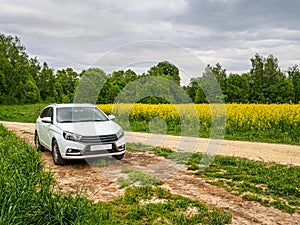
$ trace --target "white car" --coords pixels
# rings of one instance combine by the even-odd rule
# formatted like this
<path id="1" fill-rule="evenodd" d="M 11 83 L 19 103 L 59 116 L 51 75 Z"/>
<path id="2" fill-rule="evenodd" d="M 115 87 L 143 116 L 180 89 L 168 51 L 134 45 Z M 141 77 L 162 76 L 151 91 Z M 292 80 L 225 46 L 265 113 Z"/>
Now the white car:
<path id="1" fill-rule="evenodd" d="M 107 115 L 93 104 L 52 104 L 43 109 L 36 121 L 35 138 L 35 144 L 37 148 L 41 150 L 48 149 L 52 152 L 53 160 L 56 165 L 63 165 L 67 159 L 84 159 L 105 156 L 112 156 L 120 161 L 123 157 L 126 150 L 126 142 L 123 130 L 118 124 L 112 121 L 115 117 L 112 115 L 107 116 Z"/>

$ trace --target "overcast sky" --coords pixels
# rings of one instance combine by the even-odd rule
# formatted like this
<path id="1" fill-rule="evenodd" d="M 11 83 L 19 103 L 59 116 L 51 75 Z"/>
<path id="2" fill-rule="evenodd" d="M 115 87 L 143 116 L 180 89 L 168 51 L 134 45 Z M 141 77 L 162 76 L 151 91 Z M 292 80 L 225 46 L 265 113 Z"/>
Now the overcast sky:
<path id="1" fill-rule="evenodd" d="M 200 75 L 204 65 L 220 63 L 230 73 L 241 73 L 250 70 L 250 58 L 258 53 L 264 56 L 272 54 L 279 59 L 279 65 L 283 70 L 295 64 L 300 65 L 300 0 L 281 1 L 277 0 L 264 0 L 260 1 L 242 0 L 143 0 L 97 0 L 83 1 L 75 0 L 47 1 L 29 0 L 25 1 L 17 0 L 0 0 L 0 33 L 19 36 L 31 57 L 37 57 L 40 62 L 47 62 L 54 70 L 70 67 L 79 72 L 93 65 L 97 65 L 107 72 L 131 67 L 138 73 L 145 72 L 153 65 L 162 60 L 167 60 L 173 63 L 181 69 L 181 75 L 185 72 L 191 77 Z"/>

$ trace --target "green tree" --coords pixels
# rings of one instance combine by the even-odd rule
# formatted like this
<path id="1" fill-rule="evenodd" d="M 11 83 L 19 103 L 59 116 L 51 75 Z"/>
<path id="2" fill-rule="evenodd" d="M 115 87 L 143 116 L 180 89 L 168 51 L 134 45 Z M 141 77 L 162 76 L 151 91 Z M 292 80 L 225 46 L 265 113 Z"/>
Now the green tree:
<path id="1" fill-rule="evenodd" d="M 251 58 L 252 67 L 250 71 L 250 76 L 251 80 L 250 80 L 252 92 L 250 98 L 251 102 L 260 103 L 280 103 L 292 101 L 293 97 L 291 94 L 292 90 L 291 89 L 292 87 L 286 79 L 287 79 L 284 74 L 280 69 L 278 63 L 278 59 L 271 55 L 266 58 L 258 54 Z M 286 88 L 284 91 L 282 87 Z"/>
<path id="2" fill-rule="evenodd" d="M 5 36 L 4 34 L 0 34 L 0 82 L 1 88 L 0 103 L 4 104 L 33 103 L 38 102 L 40 99 L 39 91 L 33 78 L 32 70 L 34 72 L 34 66 L 25 51 L 25 47 L 21 45 L 19 37 Z"/>
<path id="3" fill-rule="evenodd" d="M 188 85 L 183 87 L 183 88 L 188 95 L 189 95 L 193 102 L 195 102 L 196 95 L 197 89 L 199 85 L 197 81 L 197 78 L 191 78 L 191 79 Z"/>
<path id="4" fill-rule="evenodd" d="M 226 69 L 223 69 L 220 63 L 216 63 L 216 65 L 212 67 L 209 64 L 208 67 L 209 67 L 212 74 L 216 78 L 218 83 L 219 83 L 221 90 L 224 94 L 226 86 Z"/>
<path id="5" fill-rule="evenodd" d="M 246 103 L 249 102 L 250 89 L 249 76 L 248 74 L 243 74 L 242 76 L 238 74 L 230 74 L 226 81 L 226 92 L 225 90 L 226 96 L 226 102 Z"/>
<path id="6" fill-rule="evenodd" d="M 223 67 L 218 63 L 214 66 L 212 66 L 208 64 L 203 73 L 201 77 L 197 80 L 199 85 L 197 89 L 196 88 L 195 102 L 198 103 L 217 103 L 224 102 L 224 98 L 226 98 L 225 94 L 226 80 L 226 70 L 221 68 Z"/>
<path id="7" fill-rule="evenodd" d="M 120 93 L 115 100 L 115 102 L 120 103 L 146 103 L 151 104 L 172 103 L 191 103 L 189 96 L 184 92 L 183 88 L 171 80 L 160 76 L 155 77 L 147 75 L 148 76 L 142 76 L 127 85 Z"/>
<path id="8" fill-rule="evenodd" d="M 298 66 L 299 65 L 295 65 L 291 67 L 290 67 L 287 72 L 288 73 L 288 77 L 291 82 L 293 85 L 294 91 L 293 96 L 294 94 L 294 103 L 300 103 L 300 72 Z"/>
<path id="9" fill-rule="evenodd" d="M 173 80 L 176 84 L 180 85 L 180 81 L 181 79 L 179 75 L 179 69 L 174 65 L 167 61 L 161 61 L 163 62 L 159 62 L 156 66 L 151 67 L 148 73 L 151 76 L 161 76 L 168 79 Z"/>
<path id="10" fill-rule="evenodd" d="M 76 88 L 74 99 L 74 102 L 79 103 L 91 103 L 95 104 L 96 103 L 101 90 L 108 79 L 108 77 L 105 73 L 104 71 L 99 68 L 91 68 L 82 72 L 80 75 L 80 79 Z"/>
<path id="11" fill-rule="evenodd" d="M 36 82 L 42 101 L 47 102 L 56 102 L 58 99 L 58 94 L 56 90 L 56 79 L 54 74 L 53 69 L 49 68 L 49 66 L 44 62 L 42 67 L 40 71 L 37 72 Z"/>
<path id="12" fill-rule="evenodd" d="M 53 95 L 54 96 L 55 96 L 57 100 L 56 99 L 57 102 L 68 103 L 73 102 L 74 94 L 79 78 L 79 75 L 71 68 L 66 69 L 59 70 L 56 72 L 55 87 Z"/>
<path id="13" fill-rule="evenodd" d="M 125 71 L 121 70 L 120 71 L 116 71 L 109 75 L 107 80 L 105 84 L 104 84 L 102 88 L 97 102 L 102 104 L 113 103 L 118 95 L 126 85 L 133 81 L 137 79 L 137 77 L 138 77 L 134 71 L 130 70 Z"/>
<path id="14" fill-rule="evenodd" d="M 135 81 L 138 77 L 138 76 L 133 70 L 129 69 L 125 71 L 124 78 L 125 82 L 128 83 Z"/>
<path id="15" fill-rule="evenodd" d="M 205 93 L 204 92 L 202 87 L 200 86 L 202 85 L 198 85 L 197 89 L 196 90 L 195 98 L 194 102 L 197 103 L 208 103 L 208 100 Z"/>

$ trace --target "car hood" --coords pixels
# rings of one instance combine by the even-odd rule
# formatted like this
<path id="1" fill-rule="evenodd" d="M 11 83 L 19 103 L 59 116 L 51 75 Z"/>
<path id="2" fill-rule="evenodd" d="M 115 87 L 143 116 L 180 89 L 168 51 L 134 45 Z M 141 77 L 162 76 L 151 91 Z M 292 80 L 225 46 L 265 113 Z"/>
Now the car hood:
<path id="1" fill-rule="evenodd" d="M 122 128 L 117 124 L 111 121 L 103 121 L 101 122 L 85 122 L 65 123 L 58 123 L 57 125 L 61 130 L 66 131 L 84 136 L 91 136 L 106 135 L 118 133 L 116 132 Z"/>

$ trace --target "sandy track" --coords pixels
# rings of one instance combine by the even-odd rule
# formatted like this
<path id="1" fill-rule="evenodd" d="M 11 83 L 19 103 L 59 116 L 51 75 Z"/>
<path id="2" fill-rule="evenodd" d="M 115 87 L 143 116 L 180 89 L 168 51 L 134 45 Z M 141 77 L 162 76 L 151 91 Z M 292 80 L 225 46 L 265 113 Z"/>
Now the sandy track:
<path id="1" fill-rule="evenodd" d="M 300 224 L 300 215 L 296 213 L 292 215 L 270 207 L 265 207 L 256 202 L 246 201 L 239 197 L 231 194 L 222 189 L 206 183 L 203 179 L 195 176 L 183 166 L 179 166 L 165 159 L 146 152 L 128 152 L 122 161 L 111 160 L 109 166 L 102 168 L 94 167 L 84 161 L 73 161 L 64 166 L 57 166 L 53 164 L 50 152 L 46 151 L 41 154 L 46 169 L 51 170 L 56 179 L 56 190 L 63 193 L 69 192 L 74 194 L 81 193 L 86 193 L 89 198 L 95 201 L 109 201 L 123 194 L 125 189 L 119 189 L 118 177 L 123 176 L 121 172 L 122 168 L 127 167 L 137 168 L 148 172 L 157 176 L 164 181 L 163 187 L 168 189 L 173 193 L 182 195 L 190 198 L 199 200 L 209 205 L 225 208 L 232 212 L 233 218 L 232 224 Z M 300 151 L 299 146 L 281 145 L 274 144 L 228 141 L 223 141 L 220 147 L 219 154 L 226 155 L 231 155 L 276 162 L 281 163 L 291 163 L 299 166 L 299 159 Z M 142 141 L 147 144 L 158 143 L 163 146 L 179 149 L 187 151 L 195 150 L 195 145 L 197 151 L 205 151 L 208 143 L 207 139 L 184 138 L 184 142 L 180 137 L 167 136 L 169 135 L 159 136 L 153 135 L 149 138 L 149 134 L 126 132 L 127 141 L 133 142 Z M 34 124 L 26 123 L 2 122 L 7 128 L 15 132 L 33 146 L 34 132 Z M 175 171 L 171 175 L 170 171 Z"/>
<path id="2" fill-rule="evenodd" d="M 219 140 L 215 140 L 203 138 L 188 137 L 184 137 L 168 135 L 162 135 L 152 134 L 133 132 L 126 132 L 127 141 L 132 142 L 139 142 L 150 145 L 159 145 L 163 147 L 175 149 L 192 152 L 208 152 L 219 155 L 228 156 L 242 157 L 254 160 L 272 161 L 277 163 L 297 165 L 300 166 L 300 146 L 296 145 L 276 144 L 268 143 L 264 143 L 241 141 Z"/>

